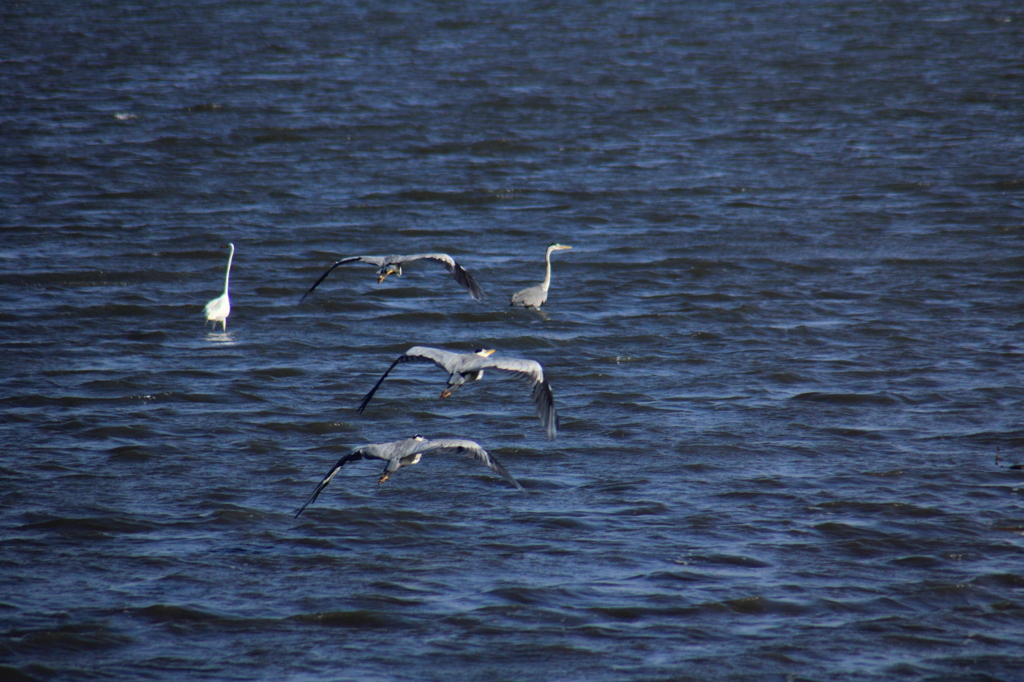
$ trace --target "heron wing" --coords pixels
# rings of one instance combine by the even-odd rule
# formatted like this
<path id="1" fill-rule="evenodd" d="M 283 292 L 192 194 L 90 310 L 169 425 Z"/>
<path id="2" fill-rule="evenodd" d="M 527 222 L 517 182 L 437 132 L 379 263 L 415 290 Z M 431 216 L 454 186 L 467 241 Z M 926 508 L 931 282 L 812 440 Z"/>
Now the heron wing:
<path id="1" fill-rule="evenodd" d="M 542 367 L 539 362 L 532 360 L 516 358 L 498 357 L 491 356 L 482 360 L 480 364 L 481 368 L 492 368 L 514 373 L 523 378 L 529 379 L 531 383 L 538 383 L 544 381 L 544 372 Z"/>
<path id="2" fill-rule="evenodd" d="M 535 285 L 513 294 L 510 300 L 510 305 L 514 306 L 531 307 L 540 307 L 546 300 L 546 296 L 547 292 L 542 285 Z"/>
<path id="3" fill-rule="evenodd" d="M 545 376 L 543 368 L 538 362 L 532 360 L 513 358 L 487 358 L 481 363 L 481 367 L 498 369 L 511 372 L 516 376 L 528 380 L 532 386 L 531 397 L 535 405 L 537 415 L 549 439 L 553 439 L 557 436 L 558 418 L 550 385 Z"/>
<path id="4" fill-rule="evenodd" d="M 209 301 L 204 307 L 204 313 L 208 320 L 221 315 L 226 317 L 230 310 L 230 301 L 227 293 Z"/>
<path id="5" fill-rule="evenodd" d="M 433 253 L 431 254 L 419 254 L 403 256 L 394 256 L 390 258 L 400 259 L 400 262 L 405 262 L 422 259 L 428 259 L 443 264 L 453 279 L 469 292 L 469 293 L 474 300 L 480 301 L 483 296 L 483 292 L 470 274 L 449 255 L 442 253 Z"/>
<path id="6" fill-rule="evenodd" d="M 334 477 L 346 463 L 370 457 L 378 458 L 370 450 L 374 445 L 367 445 L 356 448 L 341 458 L 318 485 L 314 491 L 302 506 L 296 511 L 295 516 L 299 516 L 306 507 L 316 500 L 319 495 L 327 486 Z"/>
<path id="7" fill-rule="evenodd" d="M 454 362 L 463 355 L 435 348 L 415 346 L 411 348 L 393 362 L 372 388 L 363 398 L 356 413 L 362 413 L 378 389 L 391 371 L 400 363 L 416 361 L 421 362 L 432 362 L 450 373 L 454 371 Z"/>
<path id="8" fill-rule="evenodd" d="M 548 439 L 552 439 L 556 438 L 559 421 L 554 405 L 553 393 L 547 380 L 535 385 L 532 390 L 531 397 L 535 405 L 537 415 L 545 429 Z"/>
<path id="9" fill-rule="evenodd" d="M 505 467 L 476 442 L 470 440 L 450 439 L 431 440 L 423 447 L 419 448 L 418 452 L 428 453 L 455 454 L 464 454 L 482 463 L 500 476 L 520 491 L 525 490 L 505 468 Z"/>
<path id="10" fill-rule="evenodd" d="M 333 270 L 341 265 L 357 261 L 367 263 L 380 267 L 385 263 L 385 258 L 372 256 L 354 256 L 342 259 L 332 264 L 328 269 L 309 289 L 300 299 L 300 303 L 310 294 L 314 291 L 317 287 Z"/>

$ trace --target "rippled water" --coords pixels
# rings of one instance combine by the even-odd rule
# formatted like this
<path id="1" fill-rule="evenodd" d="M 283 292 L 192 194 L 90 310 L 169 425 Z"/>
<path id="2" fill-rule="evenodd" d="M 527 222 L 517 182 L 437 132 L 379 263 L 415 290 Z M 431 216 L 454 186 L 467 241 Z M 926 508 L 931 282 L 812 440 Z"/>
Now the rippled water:
<path id="1" fill-rule="evenodd" d="M 1022 410 L 1024 13 L 1017 3 L 644 3 L 626 8 L 598 3 L 273 3 L 212 1 L 158 7 L 104 3 L 11 3 L 0 10 L 0 108 L 5 162 L 0 167 L 0 578 L 0 678 L 16 680 L 143 679 L 404 680 L 1021 679 L 1024 662 L 1024 487 Z M 483 346 L 545 364 L 562 420 L 558 440 L 546 441 L 523 383 L 490 375 L 441 402 L 444 373 L 426 365 L 397 367 L 363 416 L 354 407 L 392 360 L 416 343 L 466 351 Z M 430 456 L 378 486 L 378 463 L 349 465 L 299 519 L 292 515 L 339 456 L 353 446 L 414 435 L 477 439 L 525 486 L 522 494 L 473 461 Z M 379 285 L 369 265 L 341 267 L 302 304 L 299 296 L 339 256 L 450 252 L 478 280 L 487 297 L 477 304 L 436 265 L 417 263 Z M 575 247 L 554 255 L 552 293 L 542 313 L 508 308 L 510 294 L 543 278 L 543 248 L 553 240 Z M 228 242 L 236 245 L 227 333 L 203 326 L 202 305 L 221 291 Z"/>

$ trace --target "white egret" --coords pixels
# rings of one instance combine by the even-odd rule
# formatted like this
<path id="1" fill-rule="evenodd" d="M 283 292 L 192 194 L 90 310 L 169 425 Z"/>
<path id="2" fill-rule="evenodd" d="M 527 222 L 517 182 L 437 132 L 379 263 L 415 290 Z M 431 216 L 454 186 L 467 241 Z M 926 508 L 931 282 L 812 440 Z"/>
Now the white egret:
<path id="1" fill-rule="evenodd" d="M 204 308 L 204 310 L 207 321 L 213 321 L 215 330 L 217 321 L 221 323 L 223 327 L 223 331 L 226 332 L 226 320 L 230 313 L 231 309 L 229 294 L 229 281 L 231 266 L 235 249 L 233 243 L 229 243 L 224 248 L 230 249 L 224 283 L 224 290 L 222 294 L 208 302 Z"/>

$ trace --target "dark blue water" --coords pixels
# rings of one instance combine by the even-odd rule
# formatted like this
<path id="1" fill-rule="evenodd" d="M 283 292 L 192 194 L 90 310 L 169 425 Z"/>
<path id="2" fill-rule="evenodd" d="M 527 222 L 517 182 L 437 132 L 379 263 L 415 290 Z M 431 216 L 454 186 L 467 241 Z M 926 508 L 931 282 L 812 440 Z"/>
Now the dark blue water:
<path id="1" fill-rule="evenodd" d="M 528 3 L 275 3 L 215 1 L 185 3 L 9 2 L 0 11 L 0 678 L 15 680 L 145 679 L 150 680 L 1024 680 L 1024 471 L 1006 468 L 1024 461 L 1024 257 L 1024 12 L 1017 3 Z M 490 374 L 441 402 L 444 372 L 423 364 L 397 367 L 362 416 L 354 408 L 389 364 L 413 344 L 536 359 L 546 367 L 562 422 L 557 440 L 546 440 L 523 383 Z M 431 455 L 378 486 L 379 463 L 351 463 L 298 520 L 292 515 L 336 460 L 354 446 L 415 435 L 476 439 L 525 486 L 522 494 L 472 460 Z M 439 266 L 420 262 L 378 285 L 370 265 L 341 266 L 301 305 L 298 299 L 332 261 L 345 256 L 448 252 L 478 280 L 487 298 L 477 304 Z M 554 254 L 551 295 L 541 312 L 508 308 L 509 295 L 542 279 L 544 246 L 556 240 L 574 247 Z M 222 292 L 227 242 L 236 244 L 226 334 L 204 323 L 202 305 Z"/>

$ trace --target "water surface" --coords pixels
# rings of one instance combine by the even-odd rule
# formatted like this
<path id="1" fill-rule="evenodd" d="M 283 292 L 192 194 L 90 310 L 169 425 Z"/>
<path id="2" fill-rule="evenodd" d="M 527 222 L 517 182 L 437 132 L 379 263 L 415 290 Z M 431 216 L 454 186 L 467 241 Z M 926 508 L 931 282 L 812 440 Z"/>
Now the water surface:
<path id="1" fill-rule="evenodd" d="M 161 5 L 14 3 L 0 21 L 0 107 L 5 161 L 0 170 L 0 548 L 0 670 L 7 679 L 289 680 L 1020 679 L 1024 630 L 1024 473 L 999 466 L 1024 462 L 1022 307 L 1023 14 L 1016 3 L 643 3 L 625 8 L 598 3 L 248 3 L 214 1 Z M 442 402 L 443 372 L 421 364 L 398 367 L 362 416 L 357 402 L 396 357 L 415 344 L 538 359 L 548 370 L 562 422 L 558 440 L 546 441 L 523 383 L 491 375 Z M 349 447 L 415 435 L 477 439 L 527 488 L 522 494 L 473 461 L 432 456 L 377 486 L 378 464 L 347 466 L 301 518 L 292 513 Z M 437 266 L 418 262 L 379 286 L 369 265 L 339 267 L 303 304 L 298 299 L 331 262 L 346 255 L 449 252 L 476 277 L 487 297 L 477 304 Z M 508 308 L 509 295 L 543 278 L 543 247 L 555 240 L 575 247 L 554 255 L 551 296 L 541 313 Z M 227 333 L 203 324 L 202 305 L 222 291 L 227 242 L 236 245 Z"/>

